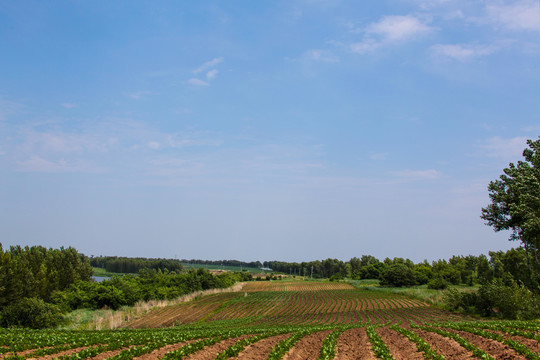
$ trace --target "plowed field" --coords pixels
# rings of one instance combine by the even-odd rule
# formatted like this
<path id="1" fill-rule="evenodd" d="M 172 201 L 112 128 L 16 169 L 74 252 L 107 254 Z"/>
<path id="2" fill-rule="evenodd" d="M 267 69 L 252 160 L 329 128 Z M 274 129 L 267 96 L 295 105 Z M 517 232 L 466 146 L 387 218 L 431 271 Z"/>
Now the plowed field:
<path id="1" fill-rule="evenodd" d="M 165 359 L 277 359 L 430 359 L 539 359 L 540 323 L 532 321 L 473 321 L 448 312 L 433 308 L 422 302 L 397 295 L 353 289 L 343 284 L 309 282 L 251 283 L 243 292 L 208 295 L 183 304 L 155 310 L 129 324 L 128 329 L 103 331 L 80 331 L 0 329 L 0 359 L 12 360 L 35 359 L 46 360 L 60 357 L 64 360 L 89 359 Z"/>

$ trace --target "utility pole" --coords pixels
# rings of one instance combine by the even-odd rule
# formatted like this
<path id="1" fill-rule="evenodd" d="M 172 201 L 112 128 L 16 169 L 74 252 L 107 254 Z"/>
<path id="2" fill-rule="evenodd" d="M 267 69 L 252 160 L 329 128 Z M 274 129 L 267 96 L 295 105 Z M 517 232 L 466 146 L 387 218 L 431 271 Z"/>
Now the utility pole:
<path id="1" fill-rule="evenodd" d="M 313 277 L 313 264 L 311 267 L 311 280 Z"/>

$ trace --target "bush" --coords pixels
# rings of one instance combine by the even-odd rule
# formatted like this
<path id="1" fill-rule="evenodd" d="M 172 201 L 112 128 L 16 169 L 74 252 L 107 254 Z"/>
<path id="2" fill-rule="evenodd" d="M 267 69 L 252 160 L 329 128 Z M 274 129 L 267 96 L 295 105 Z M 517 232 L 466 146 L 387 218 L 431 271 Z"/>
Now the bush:
<path id="1" fill-rule="evenodd" d="M 389 266 L 381 275 L 381 280 L 380 285 L 387 286 L 401 287 L 406 286 L 410 286 L 415 285 L 416 282 L 413 270 L 406 265 L 397 263 Z"/>
<path id="2" fill-rule="evenodd" d="M 501 279 L 496 279 L 483 285 L 477 292 L 465 293 L 460 292 L 456 289 L 449 289 L 444 292 L 443 297 L 445 304 L 452 310 L 464 311 L 470 313 L 474 313 L 485 316 L 509 319 L 517 319 L 522 320 L 540 318 L 540 299 L 525 287 L 521 286 L 514 282 L 507 284 Z"/>
<path id="3" fill-rule="evenodd" d="M 40 329 L 52 327 L 56 327 L 64 318 L 58 306 L 46 303 L 42 300 L 37 298 L 24 298 L 4 308 L 0 313 L 0 326 L 5 327 L 22 327 L 36 329 Z"/>
<path id="4" fill-rule="evenodd" d="M 446 289 L 448 286 L 449 285 L 447 281 L 446 281 L 441 277 L 437 277 L 432 279 L 427 283 L 427 288 L 429 289 L 442 290 Z"/>

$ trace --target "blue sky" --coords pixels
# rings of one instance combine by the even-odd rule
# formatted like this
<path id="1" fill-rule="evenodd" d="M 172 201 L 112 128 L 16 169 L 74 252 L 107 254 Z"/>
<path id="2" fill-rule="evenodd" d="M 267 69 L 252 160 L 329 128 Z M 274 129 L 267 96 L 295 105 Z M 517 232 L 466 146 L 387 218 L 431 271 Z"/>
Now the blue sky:
<path id="1" fill-rule="evenodd" d="M 493 232 L 478 216 L 489 200 L 486 187 L 511 162 L 519 161 L 527 140 L 540 136 L 540 3 L 535 0 L 498 1 L 400 0 L 389 1 L 301 0 L 267 1 L 43 1 L 0 1 L 0 242 L 5 245 L 73 246 L 86 254 L 217 259 L 304 261 L 331 257 L 347 260 L 354 256 L 405 257 L 420 261 L 506 249 L 519 244 L 507 241 L 508 234 Z"/>

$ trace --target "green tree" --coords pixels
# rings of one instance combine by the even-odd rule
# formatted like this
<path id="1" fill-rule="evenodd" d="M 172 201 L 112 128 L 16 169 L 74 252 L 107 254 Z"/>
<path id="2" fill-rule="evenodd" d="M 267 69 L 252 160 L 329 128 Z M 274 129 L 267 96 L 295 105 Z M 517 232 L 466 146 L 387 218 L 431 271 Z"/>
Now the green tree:
<path id="1" fill-rule="evenodd" d="M 518 161 L 517 165 L 510 163 L 508 168 L 504 169 L 500 179 L 490 182 L 488 188 L 491 204 L 482 209 L 481 219 L 486 220 L 486 224 L 493 227 L 495 231 L 511 230 L 510 240 L 521 241 L 528 255 L 529 262 L 528 266 L 532 283 L 537 288 L 540 265 L 540 158 L 540 140 L 527 140 L 528 148 L 523 151 L 524 161 Z"/>

